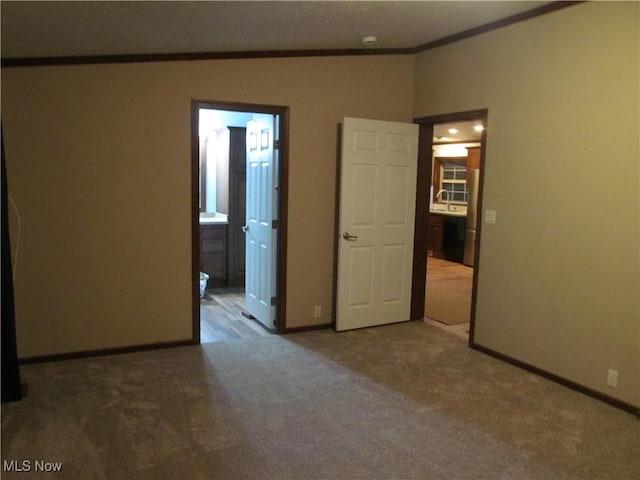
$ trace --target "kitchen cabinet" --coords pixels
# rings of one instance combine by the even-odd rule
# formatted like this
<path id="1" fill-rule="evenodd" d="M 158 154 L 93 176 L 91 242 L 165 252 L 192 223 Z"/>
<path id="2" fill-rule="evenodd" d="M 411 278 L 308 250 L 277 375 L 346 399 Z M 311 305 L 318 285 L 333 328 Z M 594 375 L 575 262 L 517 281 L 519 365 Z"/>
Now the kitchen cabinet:
<path id="1" fill-rule="evenodd" d="M 200 224 L 200 271 L 207 273 L 210 277 L 208 283 L 208 287 L 218 287 L 227 285 L 228 264 L 227 259 L 227 224 Z"/>
<path id="2" fill-rule="evenodd" d="M 444 221 L 442 215 L 429 215 L 428 231 L 427 236 L 427 255 L 439 258 L 444 258 L 444 253 L 442 248 L 443 244 Z"/>
<path id="3" fill-rule="evenodd" d="M 467 147 L 467 155 L 466 166 L 467 170 L 474 169 L 480 169 L 480 153 L 481 147 Z"/>

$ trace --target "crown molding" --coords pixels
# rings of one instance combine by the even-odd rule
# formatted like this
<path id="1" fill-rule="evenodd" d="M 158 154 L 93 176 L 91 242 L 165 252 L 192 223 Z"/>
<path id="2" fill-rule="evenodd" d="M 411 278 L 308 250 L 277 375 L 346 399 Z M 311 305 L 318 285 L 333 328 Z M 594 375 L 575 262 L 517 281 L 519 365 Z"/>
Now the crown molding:
<path id="1" fill-rule="evenodd" d="M 2 58 L 1 63 L 2 68 L 48 66 L 131 63 L 162 62 L 191 61 L 274 58 L 348 56 L 395 55 L 410 55 L 420 53 L 465 39 L 482 34 L 584 2 L 585 1 L 558 1 L 543 5 L 530 10 L 495 21 L 411 48 L 365 49 L 285 50 L 253 51 L 201 52 L 170 53 L 154 54 L 131 54 L 109 55 L 41 57 Z"/>

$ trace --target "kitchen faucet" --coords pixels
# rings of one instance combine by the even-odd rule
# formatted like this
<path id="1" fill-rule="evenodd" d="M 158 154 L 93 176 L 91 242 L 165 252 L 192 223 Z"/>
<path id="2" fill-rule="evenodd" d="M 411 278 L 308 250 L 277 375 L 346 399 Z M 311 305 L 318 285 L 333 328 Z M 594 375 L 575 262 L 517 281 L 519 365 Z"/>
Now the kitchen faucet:
<path id="1" fill-rule="evenodd" d="M 436 194 L 436 198 L 438 198 L 442 193 L 446 193 L 446 210 L 449 211 L 450 209 L 450 198 L 451 192 L 444 189 L 442 189 Z"/>

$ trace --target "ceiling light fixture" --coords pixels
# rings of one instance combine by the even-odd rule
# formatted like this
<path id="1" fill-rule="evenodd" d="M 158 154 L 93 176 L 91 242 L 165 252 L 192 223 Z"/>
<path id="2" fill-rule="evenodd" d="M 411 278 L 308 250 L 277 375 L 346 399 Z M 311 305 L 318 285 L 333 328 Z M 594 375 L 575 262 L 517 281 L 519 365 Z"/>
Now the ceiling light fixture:
<path id="1" fill-rule="evenodd" d="M 368 35 L 370 36 L 366 36 L 362 37 L 361 41 L 364 46 L 371 46 L 377 43 L 377 37 L 372 35 Z"/>
<path id="2" fill-rule="evenodd" d="M 458 129 L 454 128 L 451 128 L 447 131 L 451 134 L 456 134 L 458 133 Z"/>
<path id="3" fill-rule="evenodd" d="M 473 127 L 475 131 L 480 132 L 484 130 L 484 126 L 480 124 L 478 124 Z"/>

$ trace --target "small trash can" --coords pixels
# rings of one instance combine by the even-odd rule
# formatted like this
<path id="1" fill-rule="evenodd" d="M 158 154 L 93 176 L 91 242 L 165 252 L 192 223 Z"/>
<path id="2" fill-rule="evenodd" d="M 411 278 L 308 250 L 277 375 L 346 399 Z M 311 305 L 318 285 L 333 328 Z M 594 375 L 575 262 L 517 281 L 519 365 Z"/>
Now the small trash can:
<path id="1" fill-rule="evenodd" d="M 204 297 L 205 291 L 207 286 L 207 282 L 209 278 L 209 275 L 203 272 L 200 272 L 200 298 Z"/>

